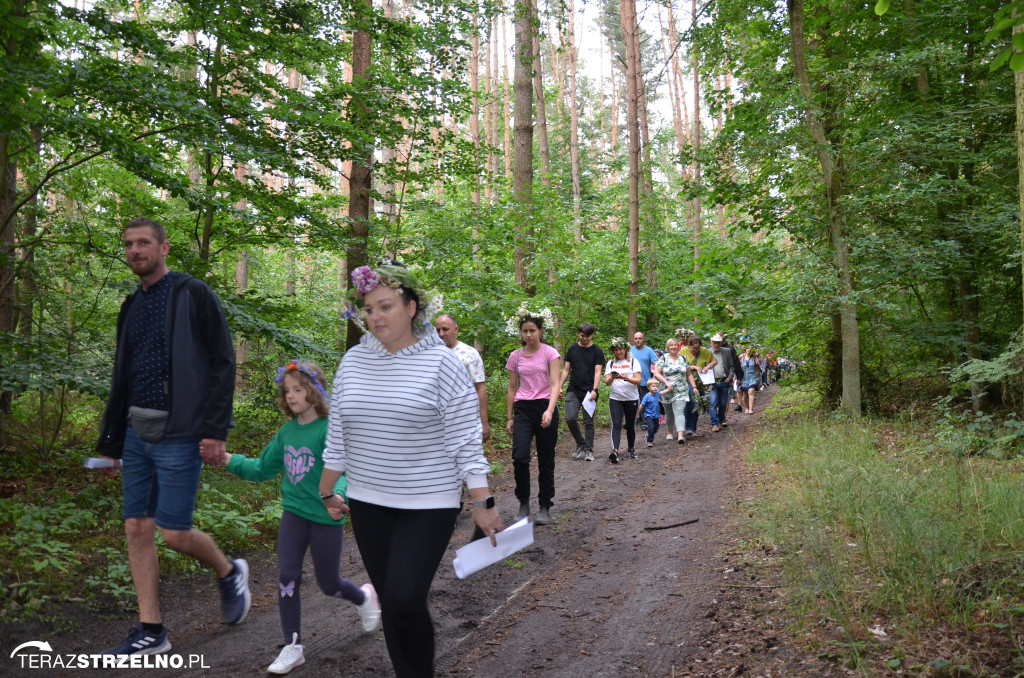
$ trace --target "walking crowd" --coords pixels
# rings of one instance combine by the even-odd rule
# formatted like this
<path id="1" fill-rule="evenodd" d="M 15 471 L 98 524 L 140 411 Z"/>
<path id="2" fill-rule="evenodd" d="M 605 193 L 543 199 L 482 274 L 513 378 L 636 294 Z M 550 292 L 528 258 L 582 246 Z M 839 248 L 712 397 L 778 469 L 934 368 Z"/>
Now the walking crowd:
<path id="1" fill-rule="evenodd" d="M 292 360 L 277 370 L 276 401 L 288 420 L 257 457 L 229 453 L 225 442 L 231 425 L 235 379 L 234 347 L 220 301 L 203 281 L 167 268 L 170 243 L 161 224 L 141 217 L 128 223 L 122 236 L 127 263 L 142 284 L 123 302 L 117 324 L 113 379 L 98 447 L 121 475 L 129 565 L 138 600 L 139 620 L 126 638 L 103 654 L 120 655 L 163 653 L 171 649 L 159 606 L 157 529 L 170 549 L 190 555 L 213 569 L 218 578 L 225 624 L 236 625 L 246 617 L 251 601 L 246 560 L 226 557 L 211 537 L 192 526 L 200 474 L 204 462 L 256 483 L 279 478 L 283 507 L 278 536 L 278 602 L 284 646 L 267 671 L 283 675 L 305 662 L 301 625 L 302 562 L 310 550 L 317 582 L 323 594 L 350 602 L 363 632 L 371 633 L 381 626 L 396 676 L 433 676 L 435 647 L 427 595 L 455 528 L 466 488 L 477 532 L 493 544 L 505 525 L 488 488 L 489 465 L 482 446 L 491 436 L 484 366 L 479 351 L 459 340 L 457 318 L 441 311 L 441 297 L 421 286 L 415 274 L 394 260 L 354 269 L 348 317 L 365 331 L 359 343 L 343 354 L 328 392 L 328 376 L 315 363 Z M 549 309 L 530 309 L 524 302 L 505 324 L 520 344 L 504 362 L 509 377 L 505 430 L 511 437 L 518 521 L 530 516 L 532 447 L 537 457 L 536 525 L 550 525 L 555 494 L 555 453 L 561 412 L 575 443 L 573 460 L 595 461 L 595 417 L 605 387 L 611 426 L 607 462 L 637 459 L 637 427 L 646 431 L 646 448 L 653 447 L 661 425 L 678 446 L 697 436 L 699 415 L 708 411 L 712 433 L 726 427 L 730 401 L 738 403 L 737 411 L 753 414 L 756 393 L 788 365 L 772 354 L 762 354 L 743 329 L 738 348 L 722 332 L 710 337 L 710 349 L 690 331 L 678 329 L 660 352 L 649 347 L 643 332 L 611 338 L 606 353 L 594 342 L 596 326 L 584 321 L 564 357 L 543 339 L 554 321 Z M 370 581 L 358 585 L 340 575 L 344 525 L 348 519 Z M 381 413 L 401 413 L 388 419 L 387 436 L 381 432 Z"/>

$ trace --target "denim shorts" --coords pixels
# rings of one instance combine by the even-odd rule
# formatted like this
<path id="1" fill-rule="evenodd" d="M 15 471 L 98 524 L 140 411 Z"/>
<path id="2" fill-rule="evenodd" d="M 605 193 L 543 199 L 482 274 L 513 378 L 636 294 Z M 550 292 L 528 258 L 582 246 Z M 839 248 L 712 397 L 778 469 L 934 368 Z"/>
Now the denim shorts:
<path id="1" fill-rule="evenodd" d="M 200 437 L 164 440 L 156 443 L 149 443 L 142 440 L 129 423 L 123 450 L 122 465 L 123 515 L 125 520 L 132 518 L 155 518 L 157 527 L 173 530 L 191 530 L 201 470 L 203 465 L 199 450 Z"/>

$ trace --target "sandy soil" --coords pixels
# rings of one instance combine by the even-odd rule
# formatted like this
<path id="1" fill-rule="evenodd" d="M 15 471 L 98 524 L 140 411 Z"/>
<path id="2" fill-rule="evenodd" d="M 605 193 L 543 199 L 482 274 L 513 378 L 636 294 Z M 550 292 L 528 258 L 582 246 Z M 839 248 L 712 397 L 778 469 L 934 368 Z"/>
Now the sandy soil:
<path id="1" fill-rule="evenodd" d="M 698 438 L 680 446 L 660 432 L 653 448 L 647 448 L 638 430 L 638 459 L 610 465 L 608 430 L 599 428 L 594 462 L 572 460 L 573 441 L 562 423 L 556 472 L 555 525 L 536 528 L 534 546 L 465 580 L 456 579 L 451 563 L 455 550 L 469 541 L 472 527 L 465 511 L 433 585 L 430 602 L 436 630 L 438 676 L 639 676 L 846 675 L 846 670 L 826 661 L 800 655 L 773 628 L 773 610 L 780 609 L 775 587 L 741 550 L 735 527 L 744 503 L 755 495 L 757 485 L 744 464 L 744 452 L 773 389 L 761 394 L 755 416 L 729 411 L 729 428 L 712 435 L 706 415 L 701 417 Z M 174 654 L 201 655 L 205 669 L 157 671 L 166 675 L 214 676 L 263 675 L 281 648 L 275 558 L 267 554 L 240 554 L 249 557 L 254 604 L 247 619 L 237 627 L 222 626 L 214 583 L 205 577 L 163 583 L 161 593 Z M 372 677 L 393 675 L 382 634 L 362 634 L 353 605 L 321 595 L 313 582 L 311 562 L 306 561 L 303 621 L 306 663 L 291 675 Z M 56 653 L 90 653 L 119 641 L 135 621 L 127 614 L 118 621 L 98 621 L 71 635 L 47 635 L 45 623 L 2 629 L 4 650 L 45 636 Z M 508 521 L 519 507 L 512 491 L 510 459 L 502 459 L 506 474 L 491 481 L 499 509 Z M 348 538 L 342 560 L 342 573 L 359 584 L 367 580 L 353 539 Z M 0 657 L 0 674 L 81 675 L 81 671 L 18 670 L 13 658 Z M 601 403 L 599 421 L 607 422 L 607 412 Z"/>

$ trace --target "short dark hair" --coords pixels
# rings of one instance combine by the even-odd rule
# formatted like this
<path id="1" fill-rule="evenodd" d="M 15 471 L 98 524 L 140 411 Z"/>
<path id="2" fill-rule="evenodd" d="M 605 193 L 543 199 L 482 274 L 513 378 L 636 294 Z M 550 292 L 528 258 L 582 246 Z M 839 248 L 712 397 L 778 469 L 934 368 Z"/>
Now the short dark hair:
<path id="1" fill-rule="evenodd" d="M 585 335 L 590 336 L 594 334 L 596 330 L 595 326 L 588 322 L 583 322 L 578 325 L 577 331 Z"/>
<path id="2" fill-rule="evenodd" d="M 122 237 L 127 230 L 134 228 L 149 227 L 153 232 L 154 236 L 159 243 L 164 243 L 167 239 L 167 234 L 163 225 L 156 220 L 146 217 L 138 217 L 129 221 L 125 226 L 122 232 Z"/>

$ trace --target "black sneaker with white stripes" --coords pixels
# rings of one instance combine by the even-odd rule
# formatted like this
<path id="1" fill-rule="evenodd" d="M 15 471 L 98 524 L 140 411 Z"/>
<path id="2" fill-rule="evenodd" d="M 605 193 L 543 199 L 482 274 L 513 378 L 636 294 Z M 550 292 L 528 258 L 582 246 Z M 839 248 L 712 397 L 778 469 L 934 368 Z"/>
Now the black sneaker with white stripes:
<path id="1" fill-rule="evenodd" d="M 251 595 L 248 584 L 248 569 L 247 562 L 243 559 L 236 559 L 232 561 L 234 568 L 233 572 L 225 578 L 218 580 L 221 591 L 224 620 L 226 624 L 232 625 L 240 623 L 246 616 L 251 604 Z"/>
<path id="2" fill-rule="evenodd" d="M 105 650 L 100 654 L 107 655 L 144 655 L 164 653 L 172 648 L 167 638 L 166 627 L 158 634 L 146 631 L 140 623 L 136 623 L 135 627 L 123 641 L 114 647 Z"/>

